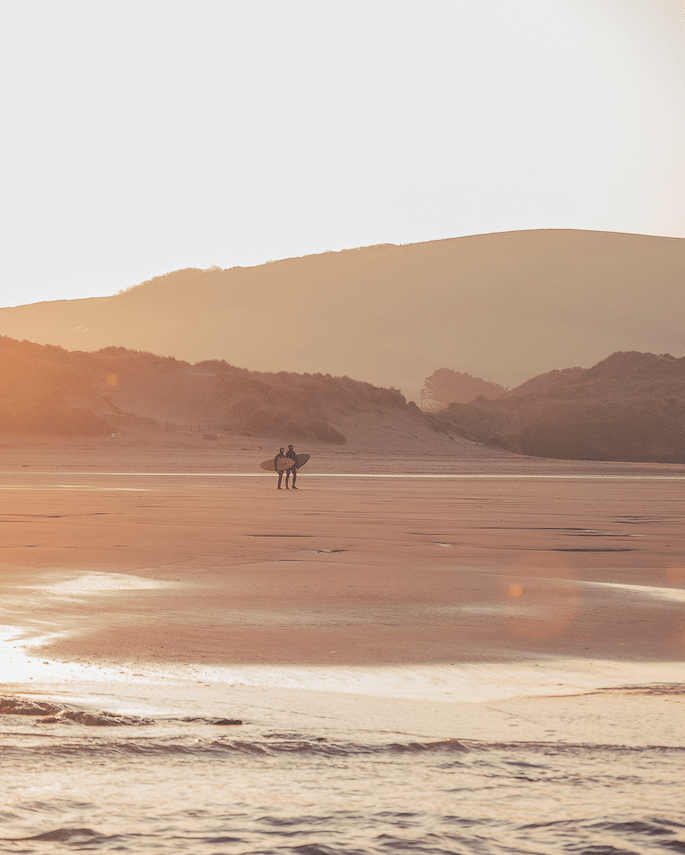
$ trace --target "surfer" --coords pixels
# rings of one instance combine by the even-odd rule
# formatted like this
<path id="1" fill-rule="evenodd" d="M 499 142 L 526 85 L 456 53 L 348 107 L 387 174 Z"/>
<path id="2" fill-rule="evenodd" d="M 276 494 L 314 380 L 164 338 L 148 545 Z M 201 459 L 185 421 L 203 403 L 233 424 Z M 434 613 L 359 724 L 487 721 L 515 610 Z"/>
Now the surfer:
<path id="1" fill-rule="evenodd" d="M 292 444 L 288 446 L 288 450 L 285 455 L 286 458 L 293 460 L 293 465 L 291 469 L 286 470 L 286 476 L 285 480 L 286 484 L 286 489 L 288 489 L 288 482 L 289 476 L 292 471 L 292 489 L 298 489 L 295 484 L 297 475 L 297 457 Z"/>
<path id="2" fill-rule="evenodd" d="M 278 484 L 277 489 L 281 489 L 281 484 L 283 476 L 284 469 L 282 467 L 279 471 L 279 460 L 286 458 L 283 447 L 281 447 L 278 454 L 274 457 L 274 465 L 276 470 L 278 474 Z M 288 489 L 288 481 L 286 475 L 286 489 Z"/>

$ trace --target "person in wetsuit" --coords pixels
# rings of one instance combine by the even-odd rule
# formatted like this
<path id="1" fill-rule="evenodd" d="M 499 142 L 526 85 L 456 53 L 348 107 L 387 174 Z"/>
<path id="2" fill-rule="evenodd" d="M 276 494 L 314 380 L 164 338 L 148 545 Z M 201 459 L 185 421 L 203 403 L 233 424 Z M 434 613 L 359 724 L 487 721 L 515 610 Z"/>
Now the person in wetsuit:
<path id="1" fill-rule="evenodd" d="M 297 475 L 297 462 L 296 457 L 297 457 L 292 444 L 290 444 L 286 453 L 285 457 L 293 460 L 293 466 L 289 469 L 286 470 L 286 489 L 288 489 L 288 482 L 290 474 L 292 473 L 292 489 L 298 489 L 295 484 Z"/>
<path id="2" fill-rule="evenodd" d="M 279 469 L 279 460 L 286 458 L 283 447 L 281 447 L 278 454 L 274 457 L 274 465 L 276 470 L 278 474 L 278 482 L 277 489 L 281 489 L 281 484 L 283 476 L 284 471 L 288 471 L 283 469 Z M 288 485 L 287 476 L 286 477 L 286 489 L 288 489 Z"/>

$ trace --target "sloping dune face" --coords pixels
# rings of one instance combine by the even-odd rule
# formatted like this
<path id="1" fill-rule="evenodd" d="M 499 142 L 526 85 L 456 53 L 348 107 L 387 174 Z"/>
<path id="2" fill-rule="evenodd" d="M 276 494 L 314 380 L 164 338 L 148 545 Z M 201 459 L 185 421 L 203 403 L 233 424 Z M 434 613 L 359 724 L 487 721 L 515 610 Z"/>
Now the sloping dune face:
<path id="1" fill-rule="evenodd" d="M 467 404 L 452 404 L 437 415 L 444 425 L 464 437 L 528 455 L 553 458 L 685 463 L 685 358 L 632 352 L 616 353 L 589 369 L 574 368 L 553 372 L 534 378 L 494 401 L 481 398 Z"/>
<path id="2" fill-rule="evenodd" d="M 218 359 L 259 371 L 321 372 L 355 377 L 382 386 L 395 386 L 415 398 L 427 375 L 444 366 L 511 386 L 562 365 L 589 366 L 618 349 L 678 353 L 682 348 L 681 319 L 685 313 L 685 240 L 625 234 L 563 230 L 545 230 L 489 234 L 403 246 L 385 245 L 272 262 L 253 268 L 184 270 L 158 277 L 112 297 L 44 303 L 0 309 L 0 332 L 13 338 L 60 345 L 66 349 L 92 351 L 113 345 L 175 357 L 190 362 Z"/>
<path id="3" fill-rule="evenodd" d="M 416 446 L 422 449 L 451 444 L 437 422 L 407 401 L 397 390 L 379 388 L 364 382 L 322 374 L 268 373 L 251 372 L 216 360 L 192 364 L 170 358 L 113 347 L 93 353 L 68 351 L 60 347 L 0 337 L 0 433 L 72 436 L 104 436 L 112 432 L 137 433 L 211 430 L 260 437 L 283 437 L 337 445 L 351 441 L 357 445 Z"/>

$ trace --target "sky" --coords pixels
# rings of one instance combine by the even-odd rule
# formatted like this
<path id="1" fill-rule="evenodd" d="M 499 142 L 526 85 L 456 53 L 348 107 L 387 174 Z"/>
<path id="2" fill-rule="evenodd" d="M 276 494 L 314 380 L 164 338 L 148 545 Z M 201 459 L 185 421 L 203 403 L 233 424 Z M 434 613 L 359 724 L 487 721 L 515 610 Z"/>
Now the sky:
<path id="1" fill-rule="evenodd" d="M 623 0 L 290 0 L 0 0 L 0 306 L 108 295 L 175 269 L 250 266 L 270 260 L 383 243 L 402 244 L 517 229 L 570 228 L 685 237 L 685 2 Z"/>

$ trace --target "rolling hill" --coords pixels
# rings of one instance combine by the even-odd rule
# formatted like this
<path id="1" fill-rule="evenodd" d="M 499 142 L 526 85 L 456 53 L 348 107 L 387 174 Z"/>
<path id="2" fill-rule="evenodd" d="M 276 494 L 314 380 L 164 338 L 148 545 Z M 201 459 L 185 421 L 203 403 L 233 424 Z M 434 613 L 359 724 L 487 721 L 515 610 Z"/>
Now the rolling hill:
<path id="1" fill-rule="evenodd" d="M 215 359 L 263 372 L 319 372 L 356 377 L 380 387 L 394 386 L 416 401 L 425 378 L 438 368 L 450 368 L 511 387 L 531 377 L 567 364 L 588 367 L 615 350 L 683 353 L 682 318 L 685 314 L 685 239 L 613 233 L 561 230 L 540 230 L 481 235 L 402 246 L 384 245 L 283 260 L 251 268 L 184 270 L 163 275 L 110 297 L 48 302 L 0 309 L 0 334 L 79 351 L 95 351 L 112 346 L 160 354 L 193 363 Z"/>

